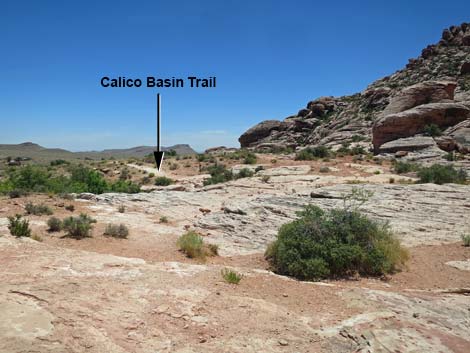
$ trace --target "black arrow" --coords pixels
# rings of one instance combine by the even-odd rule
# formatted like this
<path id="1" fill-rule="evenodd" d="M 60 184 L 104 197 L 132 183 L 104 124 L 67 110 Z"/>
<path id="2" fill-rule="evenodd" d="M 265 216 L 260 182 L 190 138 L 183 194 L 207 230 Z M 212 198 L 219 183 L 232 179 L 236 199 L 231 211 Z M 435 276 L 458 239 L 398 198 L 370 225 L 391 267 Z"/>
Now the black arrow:
<path id="1" fill-rule="evenodd" d="M 161 104 L 160 95 L 158 92 L 157 97 L 157 151 L 154 151 L 154 155 L 158 171 L 160 171 L 164 156 L 164 152 L 162 151 L 161 150 L 161 144 L 160 139 L 161 141 L 160 134 L 160 122 Z"/>

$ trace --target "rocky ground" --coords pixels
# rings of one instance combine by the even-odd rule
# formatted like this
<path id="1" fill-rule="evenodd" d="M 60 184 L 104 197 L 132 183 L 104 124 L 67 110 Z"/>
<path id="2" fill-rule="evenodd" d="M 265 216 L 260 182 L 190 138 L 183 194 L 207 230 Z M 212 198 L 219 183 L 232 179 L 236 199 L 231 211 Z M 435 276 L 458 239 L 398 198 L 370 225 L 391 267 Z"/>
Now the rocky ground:
<path id="1" fill-rule="evenodd" d="M 18 199 L 0 198 L 0 304 L 2 316 L 0 323 L 0 352 L 399 352 L 468 352 L 470 348 L 470 248 L 462 246 L 459 235 L 470 230 L 470 186 L 464 185 L 408 184 L 414 178 L 394 175 L 387 163 L 354 162 L 348 157 L 327 162 L 301 162 L 278 157 L 278 161 L 249 178 L 203 187 L 203 176 L 175 170 L 170 174 L 178 179 L 177 184 L 138 194 L 83 195 L 72 201 L 45 195 L 32 195 Z M 301 282 L 272 273 L 263 257 L 267 244 L 275 238 L 278 227 L 294 218 L 297 210 L 309 203 L 325 208 L 340 206 L 343 195 L 354 187 L 364 188 L 373 192 L 373 197 L 361 208 L 371 217 L 389 222 L 412 255 L 407 270 L 386 278 L 360 278 L 337 281 Z M 17 239 L 8 234 L 6 217 L 23 211 L 27 201 L 42 202 L 52 206 L 57 217 L 86 212 L 98 220 L 92 237 L 80 240 L 63 238 L 61 233 L 47 233 L 47 216 L 28 216 L 33 230 L 43 240 Z M 206 242 L 219 245 L 220 255 L 202 262 L 186 258 L 176 247 L 176 239 L 187 229 L 194 229 L 203 235 Z M 123 223 L 129 227 L 129 239 L 114 239 L 102 235 L 106 223 Z M 234 269 L 244 275 L 239 285 L 226 284 L 219 273 L 226 267 Z M 148 166 L 129 165 L 131 169 L 152 168 Z M 64 209 L 69 204 L 76 206 L 73 213 Z M 325 166 L 329 167 L 328 173 L 318 171 Z M 262 162 L 274 158 L 266 154 Z M 168 217 L 167 223 L 161 221 L 162 216 Z M 122 204 L 126 212 L 117 211 Z"/>

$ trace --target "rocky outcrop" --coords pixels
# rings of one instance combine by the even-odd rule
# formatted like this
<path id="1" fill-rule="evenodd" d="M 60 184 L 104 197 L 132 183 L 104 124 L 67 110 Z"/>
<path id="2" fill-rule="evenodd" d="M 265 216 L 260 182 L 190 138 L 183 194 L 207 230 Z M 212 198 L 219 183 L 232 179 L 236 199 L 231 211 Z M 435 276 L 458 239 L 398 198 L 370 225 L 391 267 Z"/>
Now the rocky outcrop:
<path id="1" fill-rule="evenodd" d="M 412 136 L 414 137 L 403 138 L 388 142 L 380 146 L 379 151 L 381 153 L 392 153 L 400 151 L 413 151 L 431 147 L 436 145 L 436 143 L 432 137 L 420 136 Z"/>
<path id="2" fill-rule="evenodd" d="M 378 151 L 381 145 L 386 142 L 395 140 L 400 138 L 413 136 L 417 134 L 422 133 L 427 125 L 434 124 L 441 128 L 444 128 L 455 125 L 460 122 L 470 118 L 470 109 L 461 104 L 455 103 L 431 103 L 422 105 L 401 112 L 385 116 L 377 121 L 374 125 L 372 129 L 374 150 Z"/>
<path id="3" fill-rule="evenodd" d="M 285 123 L 275 120 L 267 120 L 258 124 L 251 128 L 242 135 L 240 136 L 239 141 L 242 147 L 250 147 L 253 143 L 262 139 L 270 135 L 271 132 L 277 130 L 277 131 L 282 130 L 286 127 Z"/>
<path id="4" fill-rule="evenodd" d="M 381 115 L 386 116 L 390 114 L 398 113 L 423 104 L 441 102 L 452 102 L 454 98 L 454 91 L 457 85 L 455 82 L 435 81 L 428 81 L 419 83 L 406 88 L 401 91 L 391 100 L 389 105 L 384 110 Z"/>
<path id="5" fill-rule="evenodd" d="M 280 149 L 287 147 L 296 148 L 313 145 L 323 145 L 335 148 L 355 141 L 372 142 L 373 129 L 379 134 L 374 140 L 375 151 L 378 151 L 378 145 L 394 139 L 412 136 L 422 131 L 421 125 L 411 132 L 401 131 L 390 132 L 390 136 L 382 140 L 380 130 L 372 127 L 381 126 L 384 118 L 408 111 L 412 118 L 410 123 L 412 127 L 418 119 L 412 109 L 434 103 L 460 103 L 470 108 L 470 77 L 469 73 L 470 53 L 470 24 L 464 23 L 459 26 L 453 26 L 443 31 L 442 36 L 437 44 L 427 46 L 418 58 L 410 59 L 405 68 L 372 83 L 361 93 L 340 97 L 321 97 L 311 101 L 295 114 L 286 118 L 282 121 L 263 123 L 252 128 L 242 135 L 239 140 L 242 147 L 269 149 Z M 424 118 L 425 124 L 433 123 L 436 119 L 438 125 L 445 128 L 460 121 L 450 108 L 441 115 L 447 121 L 441 121 L 440 113 L 434 112 L 429 122 Z M 450 149 L 452 145 L 443 142 L 437 145 Z M 409 124 L 403 124 L 399 129 L 407 129 Z M 460 133 L 467 134 L 466 130 Z M 427 108 L 420 111 L 425 112 Z"/>

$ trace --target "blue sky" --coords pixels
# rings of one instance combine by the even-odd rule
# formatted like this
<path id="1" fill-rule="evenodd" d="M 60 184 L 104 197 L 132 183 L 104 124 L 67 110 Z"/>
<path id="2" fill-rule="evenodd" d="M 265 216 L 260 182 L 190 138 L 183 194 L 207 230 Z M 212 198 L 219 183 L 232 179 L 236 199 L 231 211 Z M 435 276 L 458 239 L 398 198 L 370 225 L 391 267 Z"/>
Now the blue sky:
<path id="1" fill-rule="evenodd" d="M 47 1 L 0 0 L 0 7 L 0 143 L 16 143 L 31 141 L 50 147 L 60 147 L 72 150 L 91 150 L 155 144 L 155 94 L 160 91 L 163 101 L 162 144 L 188 143 L 199 150 L 218 145 L 238 146 L 237 137 L 251 126 L 264 119 L 282 119 L 296 112 L 310 100 L 323 95 L 343 95 L 361 91 L 372 81 L 403 67 L 409 58 L 418 56 L 424 46 L 438 41 L 444 28 L 469 20 L 470 2 L 466 1 L 305 1 L 222 1 L 218 0 L 196 1 Z M 217 76 L 217 89 L 168 88 L 159 90 L 148 88 L 102 88 L 99 83 L 102 76 L 147 77 L 185 77 L 192 76 Z"/>

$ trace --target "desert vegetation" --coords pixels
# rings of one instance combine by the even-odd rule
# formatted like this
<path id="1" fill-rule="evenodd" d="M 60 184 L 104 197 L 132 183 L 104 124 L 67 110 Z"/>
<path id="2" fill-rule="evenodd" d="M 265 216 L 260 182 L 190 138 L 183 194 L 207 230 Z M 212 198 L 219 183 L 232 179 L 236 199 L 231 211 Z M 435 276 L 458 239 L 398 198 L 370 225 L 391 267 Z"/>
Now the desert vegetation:
<path id="1" fill-rule="evenodd" d="M 177 242 L 177 246 L 186 256 L 190 258 L 201 259 L 205 259 L 206 256 L 214 256 L 218 254 L 218 246 L 211 244 L 205 244 L 203 240 L 202 236 L 193 231 L 189 231 L 178 238 Z"/>
<path id="2" fill-rule="evenodd" d="M 324 210 L 312 205 L 306 206 L 304 210 L 298 213 L 299 218 L 282 226 L 279 231 L 277 238 L 268 248 L 265 255 L 275 272 L 304 280 L 317 280 L 327 278 L 349 277 L 357 274 L 368 276 L 379 276 L 395 272 L 403 268 L 408 258 L 408 253 L 400 244 L 387 223 L 381 223 L 371 219 L 360 212 L 358 203 L 362 203 L 369 198 L 367 194 L 357 191 L 349 195 L 344 196 L 344 207 Z"/>
<path id="3" fill-rule="evenodd" d="M 24 193 L 28 192 L 61 194 L 62 193 L 77 193 L 88 192 L 98 194 L 109 192 L 116 192 L 135 193 L 141 190 L 139 186 L 129 181 L 119 180 L 112 182 L 106 181 L 104 177 L 97 171 L 81 165 L 68 167 L 66 173 L 55 175 L 43 167 L 29 165 L 24 167 L 8 169 L 6 176 L 0 183 L 0 193 Z"/>

